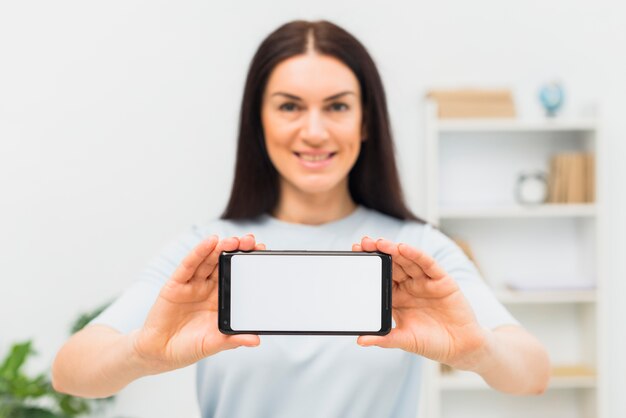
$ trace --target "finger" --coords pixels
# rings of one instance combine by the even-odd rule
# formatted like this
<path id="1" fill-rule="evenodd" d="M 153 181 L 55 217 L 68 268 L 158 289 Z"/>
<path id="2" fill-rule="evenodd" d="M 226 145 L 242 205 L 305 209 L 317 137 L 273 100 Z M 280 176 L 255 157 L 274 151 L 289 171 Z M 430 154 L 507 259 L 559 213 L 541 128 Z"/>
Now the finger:
<path id="1" fill-rule="evenodd" d="M 405 272 L 407 276 L 417 279 L 426 277 L 425 273 L 418 264 L 416 264 L 414 260 L 409 259 L 406 255 L 400 252 L 400 245 L 409 247 L 405 244 L 394 244 L 387 240 L 378 240 L 377 245 L 378 249 L 383 252 L 387 252 L 392 255 L 395 263 Z"/>
<path id="2" fill-rule="evenodd" d="M 232 237 L 223 240 L 219 242 L 216 248 L 216 251 L 218 251 L 218 256 L 223 251 L 234 251 L 238 249 L 239 245 L 240 242 L 238 237 Z"/>
<path id="3" fill-rule="evenodd" d="M 266 250 L 266 245 L 262 243 L 258 243 L 257 245 L 256 243 L 255 250 Z"/>
<path id="4" fill-rule="evenodd" d="M 393 265 L 392 272 L 393 273 L 392 277 L 395 282 L 400 283 L 406 280 L 410 277 L 408 273 L 400 262 L 403 256 L 399 252 L 398 245 L 388 240 L 384 239 L 380 239 L 376 241 L 377 249 L 379 251 L 388 254 L 392 256 Z"/>
<path id="5" fill-rule="evenodd" d="M 383 252 L 392 256 L 393 257 L 398 255 L 399 253 L 397 246 L 398 245 L 393 242 L 385 239 L 380 238 L 382 239 L 379 239 L 375 242 L 376 246 L 376 250 Z"/>
<path id="6" fill-rule="evenodd" d="M 223 240 L 219 242 L 211 253 L 206 257 L 204 261 L 197 269 L 193 277 L 198 279 L 207 280 L 215 271 L 219 261 L 219 256 L 222 251 L 235 251 L 239 246 L 239 239 L 236 237 L 232 237 Z"/>
<path id="7" fill-rule="evenodd" d="M 252 234 L 248 234 L 240 238 L 240 242 L 239 249 L 243 251 L 248 251 L 253 250 L 256 244 L 254 235 Z"/>
<path id="8" fill-rule="evenodd" d="M 234 349 L 242 346 L 251 347 L 258 346 L 260 343 L 260 339 L 258 335 L 249 334 L 231 335 L 227 335 L 219 333 L 215 338 L 206 338 L 203 345 L 205 355 L 208 356 L 220 351 Z"/>
<path id="9" fill-rule="evenodd" d="M 210 253 L 214 250 L 218 243 L 219 239 L 216 235 L 212 235 L 197 245 L 182 261 L 172 275 L 171 280 L 181 283 L 186 283 L 193 277 L 198 268 L 205 260 Z"/>
<path id="10" fill-rule="evenodd" d="M 369 252 L 376 251 L 376 243 L 374 240 L 367 236 L 366 236 L 362 238 L 361 243 L 361 247 L 363 251 Z"/>
<path id="11" fill-rule="evenodd" d="M 447 277 L 446 271 L 442 268 L 439 265 L 434 259 L 424 252 L 405 244 L 399 244 L 398 249 L 401 254 L 407 259 L 411 260 L 416 265 L 432 280 L 439 280 Z"/>
<path id="12" fill-rule="evenodd" d="M 231 348 L 235 348 L 240 346 L 253 347 L 260 345 L 260 338 L 258 335 L 250 334 L 240 334 L 227 337 L 227 343 Z"/>
<path id="13" fill-rule="evenodd" d="M 352 244 L 352 251 L 357 252 L 362 252 L 362 248 L 360 244 Z"/>
<path id="14" fill-rule="evenodd" d="M 402 334 L 402 333 L 395 328 L 390 331 L 390 333 L 384 336 L 365 335 L 358 337 L 357 342 L 360 345 L 364 347 L 375 346 L 383 348 L 399 348 L 403 349 L 407 347 L 407 345 L 405 342 L 406 338 Z"/>

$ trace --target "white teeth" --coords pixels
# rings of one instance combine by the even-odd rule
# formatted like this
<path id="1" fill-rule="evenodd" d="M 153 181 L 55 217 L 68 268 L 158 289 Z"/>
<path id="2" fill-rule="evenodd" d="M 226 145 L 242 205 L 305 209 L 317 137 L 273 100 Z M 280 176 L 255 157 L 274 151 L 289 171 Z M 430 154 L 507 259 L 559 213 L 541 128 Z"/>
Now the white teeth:
<path id="1" fill-rule="evenodd" d="M 330 158 L 331 154 L 311 155 L 304 154 L 300 154 L 300 158 L 306 161 L 314 162 L 319 161 L 321 161 Z"/>

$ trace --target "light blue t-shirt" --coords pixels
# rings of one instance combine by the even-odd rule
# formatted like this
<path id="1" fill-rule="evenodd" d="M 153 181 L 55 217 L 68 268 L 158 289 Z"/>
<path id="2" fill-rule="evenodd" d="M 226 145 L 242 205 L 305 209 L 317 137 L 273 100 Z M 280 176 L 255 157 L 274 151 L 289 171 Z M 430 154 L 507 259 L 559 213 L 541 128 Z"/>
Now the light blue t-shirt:
<path id="1" fill-rule="evenodd" d="M 279 418 L 308 417 L 416 417 L 421 377 L 422 357 L 401 350 L 358 346 L 355 336 L 286 336 L 262 335 L 259 347 L 223 351 L 197 363 L 197 392 L 202 417 L 275 417 Z M 174 242 L 152 261 L 143 274 L 104 312 L 91 322 L 110 326 L 124 333 L 141 327 L 161 288 L 181 261 L 197 243 L 213 233 L 222 238 L 253 233 L 258 242 L 265 243 L 270 250 L 300 249 L 305 250 L 348 250 L 365 235 L 409 244 L 428 253 L 456 280 L 472 307 L 480 324 L 489 328 L 518 323 L 498 301 L 480 277 L 478 271 L 453 241 L 431 226 L 410 221 L 402 221 L 361 206 L 346 218 L 316 226 L 287 223 L 265 214 L 251 221 L 232 221 L 218 220 L 203 226 L 197 226 Z"/>

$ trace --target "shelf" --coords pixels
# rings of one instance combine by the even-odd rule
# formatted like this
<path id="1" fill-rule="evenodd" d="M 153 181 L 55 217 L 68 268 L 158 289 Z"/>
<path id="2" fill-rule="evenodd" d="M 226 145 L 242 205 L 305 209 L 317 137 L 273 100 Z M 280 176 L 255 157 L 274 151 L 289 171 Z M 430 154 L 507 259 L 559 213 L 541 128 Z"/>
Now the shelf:
<path id="1" fill-rule="evenodd" d="M 601 338 L 605 314 L 604 295 L 608 287 L 601 278 L 606 276 L 603 259 L 605 237 L 600 234 L 604 212 L 602 202 L 519 204 L 514 197 L 520 173 L 535 171 L 549 172 L 553 156 L 572 152 L 584 152 L 596 156 L 596 175 L 590 179 L 597 190 L 603 159 L 600 120 L 592 115 L 568 118 L 494 118 L 438 119 L 436 103 L 427 100 L 425 130 L 427 219 L 452 238 L 458 238 L 462 248 L 467 242 L 470 259 L 474 255 L 488 285 L 492 285 L 495 296 L 526 328 L 541 341 L 556 361 L 581 364 L 561 364 L 553 368 L 549 385 L 550 395 L 575 400 L 562 405 L 536 405 L 533 416 L 570 416 L 599 417 L 606 389 L 604 382 L 606 351 Z M 428 366 L 434 381 L 427 400 L 434 406 L 426 408 L 426 418 L 481 416 L 487 409 L 495 416 L 507 416 L 508 406 L 477 374 L 447 369 L 434 362 Z M 446 402 L 476 397 L 480 400 L 455 408 L 445 406 Z M 522 398 L 519 411 L 534 409 L 535 400 Z"/>
<path id="2" fill-rule="evenodd" d="M 524 291 L 502 290 L 496 290 L 496 296 L 501 302 L 508 305 L 520 304 L 560 304 L 583 303 L 595 303 L 597 299 L 597 294 L 595 290 L 573 290 L 551 291 Z"/>
<path id="3" fill-rule="evenodd" d="M 504 119 L 438 119 L 434 124 L 434 128 L 442 133 L 467 132 L 550 132 L 560 131 L 565 132 L 579 131 L 583 132 L 597 130 L 597 125 L 595 119 L 574 119 L 564 120 L 558 119 L 550 120 L 546 119 L 536 120 Z"/>
<path id="4" fill-rule="evenodd" d="M 469 206 L 462 208 L 446 207 L 440 208 L 439 215 L 440 220 L 465 219 L 483 219 L 506 218 L 542 218 L 565 217 L 594 217 L 596 214 L 596 205 L 592 203 L 585 203 L 581 204 L 548 204 L 523 206 L 519 205 L 503 206 L 487 206 L 481 207 L 473 206 Z"/>
<path id="5" fill-rule="evenodd" d="M 443 374 L 440 381 L 440 388 L 447 391 L 460 390 L 492 390 L 479 375 L 471 372 L 456 371 L 451 373 Z M 591 373 L 583 373 L 579 375 L 572 375 L 564 376 L 557 374 L 552 376 L 549 384 L 548 389 L 580 389 L 595 388 L 597 380 L 595 375 Z"/>

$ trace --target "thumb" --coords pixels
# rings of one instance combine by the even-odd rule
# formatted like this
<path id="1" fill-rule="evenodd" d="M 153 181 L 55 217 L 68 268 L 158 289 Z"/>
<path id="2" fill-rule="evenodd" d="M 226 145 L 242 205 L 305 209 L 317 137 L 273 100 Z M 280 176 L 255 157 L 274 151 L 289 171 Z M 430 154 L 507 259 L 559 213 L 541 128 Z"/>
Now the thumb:
<path id="1" fill-rule="evenodd" d="M 398 348 L 395 339 L 392 334 L 393 334 L 395 330 L 392 330 L 390 333 L 384 336 L 374 335 L 361 335 L 356 341 L 360 346 L 365 347 L 369 347 L 373 346 L 385 348 Z"/>
<path id="2" fill-rule="evenodd" d="M 398 331 L 396 329 L 392 329 L 390 333 L 385 336 L 364 335 L 359 337 L 356 342 L 363 347 L 376 346 L 383 348 L 401 348 L 399 341 L 398 335 Z"/>
<path id="3" fill-rule="evenodd" d="M 228 337 L 228 343 L 234 348 L 239 346 L 254 347 L 260 345 L 260 338 L 258 335 L 250 334 L 240 334 L 238 335 L 233 335 Z"/>

